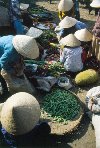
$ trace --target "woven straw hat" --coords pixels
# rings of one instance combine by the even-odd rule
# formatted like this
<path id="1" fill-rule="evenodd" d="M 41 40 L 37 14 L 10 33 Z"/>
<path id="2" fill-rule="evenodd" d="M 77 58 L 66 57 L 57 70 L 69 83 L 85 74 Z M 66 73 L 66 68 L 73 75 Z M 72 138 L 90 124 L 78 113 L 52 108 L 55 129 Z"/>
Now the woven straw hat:
<path id="1" fill-rule="evenodd" d="M 96 8 L 100 8 L 100 0 L 93 0 L 91 4 L 89 5 L 92 7 Z"/>
<path id="2" fill-rule="evenodd" d="M 43 32 L 42 30 L 32 27 L 31 27 L 26 34 L 26 35 L 30 36 L 34 38 L 38 38 Z"/>
<path id="3" fill-rule="evenodd" d="M 16 35 L 13 39 L 13 45 L 14 47 L 17 51 L 19 53 L 25 57 L 32 59 L 34 59 L 38 57 L 39 55 L 39 49 L 36 42 L 34 38 L 29 36 L 23 35 Z"/>
<path id="4" fill-rule="evenodd" d="M 40 107 L 38 102 L 35 98 L 35 97 L 25 92 L 21 92 L 17 93 L 13 95 L 9 98 L 7 100 L 4 104 L 2 108 L 1 115 L 1 123 L 5 130 L 9 133 L 15 135 L 21 135 L 27 133 L 33 129 L 38 122 L 40 117 Z"/>
<path id="5" fill-rule="evenodd" d="M 20 9 L 23 10 L 27 10 L 29 8 L 29 4 L 20 3 Z"/>
<path id="6" fill-rule="evenodd" d="M 86 28 L 84 29 L 83 29 L 76 31 L 74 35 L 75 35 L 75 36 L 79 41 L 83 41 L 86 42 L 91 41 L 93 36 L 92 35 Z"/>
<path id="7" fill-rule="evenodd" d="M 72 34 L 70 34 L 60 40 L 60 45 L 66 46 L 64 45 L 71 47 L 77 47 L 81 45 L 81 42 Z"/>
<path id="8" fill-rule="evenodd" d="M 74 18 L 66 16 L 59 24 L 59 27 L 63 29 L 64 28 L 70 28 L 76 24 L 77 22 L 78 21 Z"/>
<path id="9" fill-rule="evenodd" d="M 58 5 L 58 10 L 60 11 L 64 11 L 62 12 L 68 11 L 72 8 L 74 4 L 72 0 L 61 0 Z"/>

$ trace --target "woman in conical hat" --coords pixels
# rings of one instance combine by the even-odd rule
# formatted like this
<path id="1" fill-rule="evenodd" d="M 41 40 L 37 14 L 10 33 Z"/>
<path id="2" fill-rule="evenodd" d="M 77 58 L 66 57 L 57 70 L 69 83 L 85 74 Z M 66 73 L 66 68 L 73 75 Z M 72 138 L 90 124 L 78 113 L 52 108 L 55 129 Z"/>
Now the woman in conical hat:
<path id="1" fill-rule="evenodd" d="M 63 20 L 61 20 L 59 24 L 55 29 L 56 34 L 57 32 L 58 40 L 66 36 L 67 36 L 67 35 L 72 33 L 73 34 L 78 30 L 82 29 L 87 28 L 87 25 L 85 23 L 78 21 L 74 18 L 66 16 Z"/>
<path id="2" fill-rule="evenodd" d="M 92 40 L 93 36 L 86 28 L 84 29 L 83 29 L 76 31 L 74 35 L 75 35 L 77 39 L 81 42 L 81 46 L 83 50 L 82 54 L 82 58 L 83 64 L 85 62 L 88 56 L 90 49 L 91 51 L 92 44 Z"/>
<path id="3" fill-rule="evenodd" d="M 40 107 L 38 102 L 35 97 L 25 92 L 20 92 L 18 93 L 17 93 L 8 98 L 4 103 L 0 104 L 0 119 L 2 127 L 1 130 L 2 133 L 5 141 L 11 148 L 14 147 L 34 147 L 35 140 L 42 137 L 43 135 L 47 135 L 46 136 L 50 133 L 50 129 L 49 125 L 45 122 L 43 122 L 39 123 L 40 115 Z"/>
<path id="4" fill-rule="evenodd" d="M 93 32 L 93 36 L 92 49 L 92 54 L 96 56 L 99 61 L 100 61 L 100 0 L 93 0 L 91 4 L 89 5 L 94 8 L 98 8 L 99 9 L 97 18 L 96 22 L 92 31 Z"/>
<path id="5" fill-rule="evenodd" d="M 9 11 L 10 21 L 12 25 L 15 30 L 16 34 L 25 34 L 29 27 L 30 28 L 33 24 L 32 19 L 30 17 L 27 10 L 29 8 L 29 4 L 20 3 L 20 0 L 9 0 Z"/>
<path id="6" fill-rule="evenodd" d="M 30 28 L 26 34 L 28 36 L 29 36 L 33 37 L 36 41 L 38 45 L 39 49 L 39 58 L 41 59 L 42 56 L 44 52 L 44 49 L 40 43 L 39 40 L 40 39 L 42 34 L 43 34 L 43 31 L 34 27 L 30 27 Z M 39 37 L 40 37 L 40 38 L 39 39 Z"/>
<path id="7" fill-rule="evenodd" d="M 61 21 L 65 16 L 75 17 L 74 16 L 74 6 L 73 8 L 74 4 L 72 0 L 60 0 L 59 5 L 58 3 L 59 17 Z"/>
<path id="8" fill-rule="evenodd" d="M 80 47 L 81 43 L 74 35 L 75 34 L 69 34 L 69 35 L 61 39 L 59 42 L 61 46 L 60 53 L 60 62 L 61 62 L 63 63 L 66 70 L 66 71 L 75 72 L 81 71 L 83 67 L 82 59 L 81 57 L 82 51 L 82 47 Z"/>
<path id="9" fill-rule="evenodd" d="M 5 81 L 6 81 L 8 89 L 11 93 L 20 92 L 18 91 L 23 91 L 31 93 L 34 93 L 34 89 L 29 82 L 25 76 L 23 71 L 24 71 L 25 66 L 24 65 L 24 57 L 32 59 L 36 59 L 39 55 L 39 49 L 36 42 L 34 38 L 29 36 L 23 35 L 17 35 L 15 36 L 11 35 L 7 35 L 9 36 L 4 36 L 0 38 L 0 64 L 1 74 Z"/>

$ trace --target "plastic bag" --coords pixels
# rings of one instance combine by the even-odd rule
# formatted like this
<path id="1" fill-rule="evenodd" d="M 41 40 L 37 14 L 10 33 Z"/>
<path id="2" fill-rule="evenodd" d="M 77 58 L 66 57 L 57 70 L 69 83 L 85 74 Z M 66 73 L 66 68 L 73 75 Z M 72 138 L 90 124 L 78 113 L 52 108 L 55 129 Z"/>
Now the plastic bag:
<path id="1" fill-rule="evenodd" d="M 23 77 L 24 78 L 14 77 L 13 77 L 4 70 L 2 68 L 1 73 L 1 74 L 5 80 L 7 84 L 8 89 L 12 95 L 13 94 L 19 92 L 23 91 L 21 92 L 27 92 L 31 94 L 34 94 L 35 90 L 35 89 L 28 80 L 24 74 Z"/>
<path id="2" fill-rule="evenodd" d="M 49 92 L 54 84 L 58 81 L 57 80 L 55 77 L 47 76 L 49 77 L 33 77 L 36 78 L 38 84 L 37 88 L 47 92 Z"/>
<path id="3" fill-rule="evenodd" d="M 95 131 L 96 143 L 96 148 L 100 148 L 100 115 L 95 115 L 95 113 L 92 117 L 92 123 L 94 127 Z"/>
<path id="4" fill-rule="evenodd" d="M 100 86 L 96 86 L 98 87 L 94 87 L 87 92 L 86 99 L 86 103 L 89 109 L 91 108 L 91 98 L 93 100 L 92 103 L 93 101 L 92 108 L 92 112 L 95 113 L 100 113 Z"/>
<path id="5" fill-rule="evenodd" d="M 72 85 L 69 78 L 65 77 L 60 77 L 58 80 L 58 85 L 63 88 L 67 90 L 71 88 L 72 86 Z"/>

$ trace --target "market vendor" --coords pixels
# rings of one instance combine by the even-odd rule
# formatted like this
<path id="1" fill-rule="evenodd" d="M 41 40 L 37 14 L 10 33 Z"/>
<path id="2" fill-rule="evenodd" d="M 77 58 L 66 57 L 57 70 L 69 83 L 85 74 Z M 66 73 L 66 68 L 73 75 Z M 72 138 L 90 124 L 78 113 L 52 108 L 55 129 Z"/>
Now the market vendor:
<path id="1" fill-rule="evenodd" d="M 82 53 L 82 49 L 81 45 L 80 47 L 81 43 L 74 35 L 75 34 L 69 34 L 69 35 L 61 39 L 59 42 L 61 46 L 60 53 L 60 63 L 61 61 L 64 65 L 64 69 L 65 67 L 66 71 L 75 72 L 81 71 L 83 67 L 82 56 L 81 58 Z"/>
<path id="2" fill-rule="evenodd" d="M 47 122 L 41 122 L 39 121 L 40 117 L 40 107 L 38 102 L 35 97 L 25 92 L 20 92 L 18 93 L 17 93 L 8 98 L 4 103 L 0 104 L 0 114 L 1 128 L 2 136 L 7 146 L 7 148 L 9 147 L 13 148 L 24 147 L 30 148 L 28 147 L 34 147 L 34 143 L 35 145 L 37 140 L 38 143 L 39 138 L 43 138 L 43 136 L 48 136 L 51 130 L 50 127 Z"/>
<path id="3" fill-rule="evenodd" d="M 59 24 L 55 29 L 56 35 L 57 33 L 58 40 L 59 40 L 64 37 L 67 36 L 67 35 L 72 33 L 73 34 L 78 30 L 82 29 L 87 28 L 86 24 L 82 22 L 78 21 L 74 18 L 66 16 Z"/>
<path id="4" fill-rule="evenodd" d="M 23 26 L 23 19 L 22 14 L 25 15 L 29 6 L 29 4 L 25 4 L 21 3 L 21 5 L 19 0 L 10 0 L 9 5 L 9 13 L 11 25 L 13 26 L 16 32 L 16 34 L 25 34 L 28 28 L 24 26 L 25 24 Z M 28 20 L 29 22 L 29 19 Z"/>
<path id="5" fill-rule="evenodd" d="M 23 91 L 31 93 L 31 94 L 34 93 L 34 89 L 33 88 L 25 76 L 23 70 L 24 72 L 24 66 L 23 57 L 26 57 L 32 59 L 36 59 L 39 55 L 39 50 L 36 42 L 34 38 L 24 35 L 17 35 L 15 36 L 11 35 L 7 35 L 9 36 L 4 36 L 0 38 L 0 68 L 2 77 L 4 78 L 7 84 L 8 88 L 8 89 L 11 93 L 20 92 L 18 91 Z"/>
<path id="6" fill-rule="evenodd" d="M 92 54 L 96 56 L 99 61 L 100 61 L 100 1 L 98 0 L 93 0 L 93 2 L 89 5 L 94 8 L 99 8 L 98 14 L 96 22 L 92 31 L 93 32 L 93 36 L 92 49 Z"/>
<path id="7" fill-rule="evenodd" d="M 92 123 L 94 127 L 96 140 L 96 148 L 100 148 L 100 86 L 96 86 L 98 87 L 94 87 L 90 89 L 87 93 L 86 98 L 86 104 L 89 110 L 89 112 L 87 112 L 88 115 L 92 121 Z"/>
<path id="8" fill-rule="evenodd" d="M 80 20 L 80 16 L 79 7 L 79 0 L 73 0 L 74 6 L 74 15 L 77 20 Z"/>
<path id="9" fill-rule="evenodd" d="M 76 31 L 74 35 L 75 35 L 77 39 L 81 42 L 81 46 L 83 50 L 82 57 L 82 59 L 83 63 L 84 63 L 89 55 L 89 51 L 91 50 L 92 46 L 92 37 L 93 37 L 91 33 L 85 28 L 86 29 L 83 29 Z"/>
<path id="10" fill-rule="evenodd" d="M 75 17 L 74 16 L 74 10 L 73 6 L 74 4 L 72 0 L 60 0 L 59 4 L 58 5 L 59 17 L 61 21 L 65 16 Z"/>

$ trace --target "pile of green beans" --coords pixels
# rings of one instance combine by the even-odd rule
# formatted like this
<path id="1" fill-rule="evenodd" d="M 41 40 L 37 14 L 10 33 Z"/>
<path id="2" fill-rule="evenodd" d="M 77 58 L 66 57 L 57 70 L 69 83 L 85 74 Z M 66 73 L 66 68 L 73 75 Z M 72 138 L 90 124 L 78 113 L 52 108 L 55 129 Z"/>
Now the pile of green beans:
<path id="1" fill-rule="evenodd" d="M 67 124 L 68 120 L 71 120 L 77 116 L 80 110 L 80 105 L 78 101 L 77 100 L 76 96 L 71 93 L 68 91 L 60 89 L 54 89 L 51 93 L 47 94 L 44 98 L 44 101 L 41 107 L 42 113 L 42 115 L 45 111 L 47 114 L 48 118 L 52 118 L 54 122 L 57 122 Z"/>

